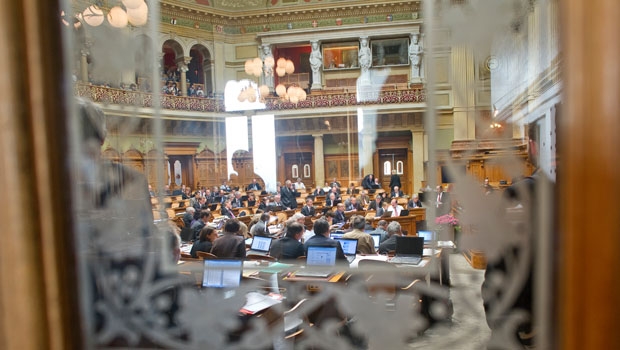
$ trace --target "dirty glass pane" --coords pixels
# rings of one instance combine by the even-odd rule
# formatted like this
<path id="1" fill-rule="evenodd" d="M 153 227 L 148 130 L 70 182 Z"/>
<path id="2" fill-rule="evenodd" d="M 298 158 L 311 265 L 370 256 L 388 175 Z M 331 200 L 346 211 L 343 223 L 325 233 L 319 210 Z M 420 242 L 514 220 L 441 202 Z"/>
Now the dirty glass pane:
<path id="1" fill-rule="evenodd" d="M 77 254 L 85 347 L 250 349 L 337 348 L 515 348 L 536 343 L 544 349 L 552 340 L 553 282 L 553 191 L 556 169 L 555 122 L 561 111 L 557 0 L 371 1 L 255 1 L 151 0 L 95 1 L 67 0 L 63 19 L 68 39 L 64 54 L 71 69 L 67 78 L 77 99 L 69 122 L 74 181 Z M 397 262 L 401 254 L 420 255 L 421 263 Z M 302 275 L 327 269 L 325 277 Z"/>

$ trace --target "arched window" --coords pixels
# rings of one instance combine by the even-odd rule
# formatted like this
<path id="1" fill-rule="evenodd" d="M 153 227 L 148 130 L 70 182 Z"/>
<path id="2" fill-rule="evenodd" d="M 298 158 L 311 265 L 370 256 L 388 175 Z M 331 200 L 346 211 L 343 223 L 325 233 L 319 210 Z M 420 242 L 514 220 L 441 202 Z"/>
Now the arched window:
<path id="1" fill-rule="evenodd" d="M 398 175 L 402 175 L 404 172 L 404 165 L 403 161 L 397 161 L 396 166 L 396 171 Z"/>
<path id="2" fill-rule="evenodd" d="M 388 176 L 391 175 L 391 162 L 389 161 L 385 161 L 383 167 L 383 174 Z"/>
<path id="3" fill-rule="evenodd" d="M 293 165 L 292 168 L 292 178 L 298 178 L 299 176 L 299 174 L 298 165 Z"/>
<path id="4" fill-rule="evenodd" d="M 305 164 L 303 168 L 303 174 L 304 178 L 310 178 L 311 176 L 311 171 L 310 166 L 309 164 Z"/>
<path id="5" fill-rule="evenodd" d="M 180 161 L 178 160 L 177 159 L 174 163 L 174 181 L 177 186 L 181 186 L 182 184 L 182 166 Z"/>

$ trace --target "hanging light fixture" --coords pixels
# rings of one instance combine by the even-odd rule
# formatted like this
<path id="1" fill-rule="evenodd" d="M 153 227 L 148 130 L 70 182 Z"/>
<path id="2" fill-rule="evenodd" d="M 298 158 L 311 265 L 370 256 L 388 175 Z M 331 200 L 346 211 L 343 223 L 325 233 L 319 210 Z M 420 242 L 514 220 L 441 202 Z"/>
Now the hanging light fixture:
<path id="1" fill-rule="evenodd" d="M 86 8 L 78 17 L 91 27 L 96 27 L 102 24 L 106 18 L 111 26 L 118 28 L 126 27 L 129 24 L 136 27 L 145 25 L 148 19 L 148 7 L 145 0 L 121 0 L 122 4 L 124 8 L 119 5 L 109 7 L 107 1 L 96 1 L 96 3 Z M 104 10 L 108 10 L 108 15 L 104 14 Z"/>

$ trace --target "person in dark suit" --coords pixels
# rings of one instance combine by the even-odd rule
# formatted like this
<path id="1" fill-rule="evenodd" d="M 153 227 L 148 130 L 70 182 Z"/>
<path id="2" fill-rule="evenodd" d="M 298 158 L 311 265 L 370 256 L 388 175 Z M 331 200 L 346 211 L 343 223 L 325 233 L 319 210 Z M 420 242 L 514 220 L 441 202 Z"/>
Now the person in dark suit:
<path id="1" fill-rule="evenodd" d="M 325 207 L 331 207 L 337 204 L 338 202 L 335 194 L 330 192 L 330 194 L 328 198 L 326 198 Z"/>
<path id="2" fill-rule="evenodd" d="M 387 236 L 388 238 L 379 245 L 379 254 L 386 254 L 390 251 L 394 251 L 396 248 L 396 236 L 402 236 L 401 224 L 396 221 L 391 221 L 387 227 Z"/>
<path id="3" fill-rule="evenodd" d="M 224 226 L 224 231 L 222 236 L 218 238 L 213 242 L 213 246 L 211 252 L 213 254 L 220 258 L 245 258 L 246 254 L 245 241 L 243 237 L 238 235 L 240 228 L 240 222 L 236 219 L 231 219 L 226 222 Z"/>
<path id="4" fill-rule="evenodd" d="M 190 228 L 192 223 L 195 221 L 195 208 L 191 206 L 188 206 L 185 210 L 187 211 L 186 212 L 183 217 L 184 227 Z"/>
<path id="5" fill-rule="evenodd" d="M 419 199 L 417 194 L 413 194 L 412 198 L 409 201 L 407 205 L 408 210 L 409 209 L 414 208 L 418 208 L 422 207 L 422 203 Z"/>
<path id="6" fill-rule="evenodd" d="M 371 189 L 381 189 L 381 184 L 379 183 L 379 179 L 377 178 L 375 178 L 374 182 L 371 187 L 373 188 Z"/>
<path id="7" fill-rule="evenodd" d="M 400 177 L 397 173 L 396 170 L 392 170 L 392 174 L 390 180 L 389 186 L 392 191 L 394 191 L 394 189 L 397 185 L 400 189 L 402 187 Z"/>
<path id="8" fill-rule="evenodd" d="M 284 237 L 274 242 L 270 250 L 270 255 L 280 261 L 285 260 L 294 260 L 301 256 L 305 255 L 304 245 L 299 242 L 304 232 L 304 227 L 300 224 L 296 222 L 293 222 L 287 225 L 286 233 Z"/>
<path id="9" fill-rule="evenodd" d="M 365 189 L 372 189 L 375 181 L 374 175 L 373 174 L 369 174 L 365 176 L 362 182 L 362 187 Z"/>
<path id="10" fill-rule="evenodd" d="M 313 228 L 315 235 L 310 238 L 305 242 L 304 247 L 305 253 L 307 256 L 307 251 L 310 246 L 332 247 L 336 247 L 337 249 L 336 259 L 338 260 L 347 261 L 341 246 L 340 243 L 330 238 L 329 239 L 330 224 L 324 219 L 322 218 L 315 221 Z"/>
<path id="11" fill-rule="evenodd" d="M 285 186 L 281 188 L 281 193 L 282 203 L 284 207 L 288 210 L 295 209 L 297 208 L 297 203 L 292 184 L 290 180 L 286 180 L 285 185 Z"/>
<path id="12" fill-rule="evenodd" d="M 207 210 L 203 210 L 198 213 L 199 218 L 192 223 L 190 227 L 193 231 L 192 239 L 195 239 L 199 237 L 200 232 L 208 223 L 209 219 L 211 215 L 209 211 Z"/>
<path id="13" fill-rule="evenodd" d="M 383 197 L 379 194 L 377 194 L 374 201 L 370 203 L 367 210 L 373 210 L 378 211 L 382 206 Z"/>
<path id="14" fill-rule="evenodd" d="M 342 185 L 338 182 L 336 178 L 333 178 L 333 180 L 330 184 L 330 187 L 337 187 L 339 189 L 341 186 Z"/>
<path id="15" fill-rule="evenodd" d="M 252 182 L 246 188 L 247 191 L 262 190 L 262 186 L 257 182 L 257 179 L 253 179 Z"/>
<path id="16" fill-rule="evenodd" d="M 271 206 L 271 201 L 269 196 L 265 196 L 262 202 L 259 204 L 258 208 L 259 210 L 268 211 Z"/>
<path id="17" fill-rule="evenodd" d="M 357 202 L 357 198 L 355 197 L 351 197 L 348 203 L 346 204 L 345 209 L 347 211 L 359 211 L 363 210 L 362 205 Z"/>
<path id="18" fill-rule="evenodd" d="M 325 195 L 325 193 L 322 188 L 321 189 L 318 185 L 314 191 L 313 191 L 311 195 L 316 198 L 316 196 L 321 196 Z"/>
<path id="19" fill-rule="evenodd" d="M 401 191 L 399 186 L 395 186 L 392 191 L 390 195 L 391 198 L 398 198 L 404 196 L 404 193 Z"/>
<path id="20" fill-rule="evenodd" d="M 221 213 L 223 216 L 227 216 L 229 218 L 235 218 L 235 216 L 233 212 L 232 211 L 232 205 L 230 200 L 226 200 L 224 203 L 224 205 L 221 209 Z"/>
<path id="21" fill-rule="evenodd" d="M 346 218 L 344 213 L 345 209 L 345 207 L 343 203 L 338 203 L 337 205 L 337 209 L 334 213 L 335 217 L 334 215 L 333 223 L 336 224 L 344 223 L 346 222 Z"/>
<path id="22" fill-rule="evenodd" d="M 218 237 L 216 230 L 210 227 L 203 227 L 200 231 L 199 238 L 192 246 L 190 253 L 193 258 L 198 258 L 197 253 L 199 251 L 210 253 L 214 242 Z"/>
<path id="23" fill-rule="evenodd" d="M 270 232 L 268 227 L 268 223 L 271 216 L 267 213 L 262 213 L 258 222 L 251 227 L 250 232 L 252 236 L 264 236 L 268 237 L 270 236 Z"/>
<path id="24" fill-rule="evenodd" d="M 238 208 L 243 207 L 243 203 L 241 199 L 241 193 L 238 191 L 236 191 L 234 195 L 234 197 L 231 202 L 232 208 Z"/>
<path id="25" fill-rule="evenodd" d="M 316 215 L 316 213 L 315 209 L 313 205 L 313 201 L 311 198 L 307 198 L 306 200 L 306 204 L 301 210 L 301 214 L 303 214 L 305 216 L 310 216 L 312 217 Z"/>
<path id="26" fill-rule="evenodd" d="M 436 202 L 436 214 L 437 216 L 441 216 L 449 213 L 451 209 L 451 202 L 449 197 L 450 197 L 448 193 L 443 191 L 443 187 L 439 184 L 436 188 L 437 193 Z"/>
<path id="27" fill-rule="evenodd" d="M 251 208 L 252 207 L 256 206 L 256 201 L 255 194 L 251 192 L 248 195 L 248 197 L 247 206 Z"/>

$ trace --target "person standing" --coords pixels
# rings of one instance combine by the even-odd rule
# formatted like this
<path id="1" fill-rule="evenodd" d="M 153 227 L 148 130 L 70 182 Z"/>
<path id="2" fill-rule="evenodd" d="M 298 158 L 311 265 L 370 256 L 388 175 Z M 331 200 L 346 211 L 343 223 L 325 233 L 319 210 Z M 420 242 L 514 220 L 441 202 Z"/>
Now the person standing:
<path id="1" fill-rule="evenodd" d="M 399 187 L 400 188 L 402 187 L 401 183 L 400 176 L 398 175 L 396 170 L 392 170 L 392 174 L 390 179 L 390 183 L 389 184 L 390 190 L 394 191 L 395 187 Z"/>

